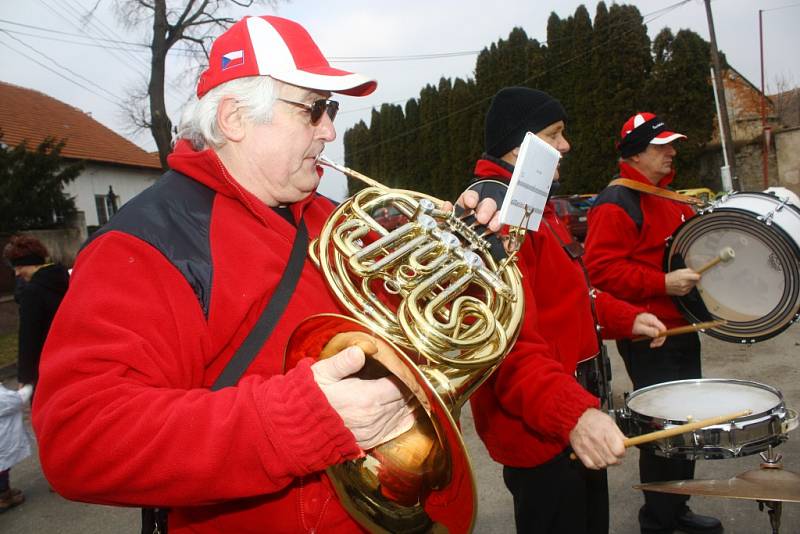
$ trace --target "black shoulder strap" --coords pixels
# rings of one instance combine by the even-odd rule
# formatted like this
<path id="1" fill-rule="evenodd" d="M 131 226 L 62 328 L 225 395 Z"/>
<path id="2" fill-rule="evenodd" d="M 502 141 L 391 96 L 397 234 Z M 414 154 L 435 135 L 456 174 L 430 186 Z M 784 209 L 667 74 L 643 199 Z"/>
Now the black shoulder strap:
<path id="1" fill-rule="evenodd" d="M 301 218 L 287 265 L 275 291 L 255 325 L 214 383 L 210 389 L 214 391 L 236 384 L 255 357 L 274 328 L 282 315 L 293 293 L 303 268 L 308 242 L 308 234 L 305 221 Z"/>

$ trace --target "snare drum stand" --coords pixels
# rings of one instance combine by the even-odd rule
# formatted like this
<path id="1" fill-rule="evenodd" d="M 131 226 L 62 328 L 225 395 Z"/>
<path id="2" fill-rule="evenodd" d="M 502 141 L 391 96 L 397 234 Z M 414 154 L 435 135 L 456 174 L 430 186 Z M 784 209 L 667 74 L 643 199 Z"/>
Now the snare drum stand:
<path id="1" fill-rule="evenodd" d="M 773 534 L 779 534 L 780 524 L 782 509 L 782 501 L 757 500 L 759 511 L 764 511 L 765 506 L 768 510 L 768 513 Z M 772 445 L 769 445 L 767 453 L 761 452 L 760 457 L 764 460 L 760 465 L 760 469 L 782 469 L 781 455 L 775 453 Z"/>

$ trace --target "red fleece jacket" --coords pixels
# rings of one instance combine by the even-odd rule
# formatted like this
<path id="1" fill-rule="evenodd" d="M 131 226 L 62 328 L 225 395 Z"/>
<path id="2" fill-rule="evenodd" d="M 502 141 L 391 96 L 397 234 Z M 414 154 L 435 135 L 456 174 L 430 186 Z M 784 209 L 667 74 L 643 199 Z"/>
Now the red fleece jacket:
<path id="1" fill-rule="evenodd" d="M 687 324 L 670 297 L 666 294 L 663 261 L 666 241 L 685 220 L 696 214 L 689 205 L 649 194 L 639 193 L 639 201 L 643 219 L 641 230 L 622 206 L 612 203 L 600 204 L 591 209 L 588 216 L 589 229 L 586 240 L 585 262 L 593 285 L 654 314 L 669 328 Z M 620 162 L 620 176 L 652 185 L 648 179 L 625 162 Z M 666 187 L 674 177 L 674 171 L 657 183 L 658 187 Z"/>
<path id="2" fill-rule="evenodd" d="M 55 319 L 42 358 L 33 422 L 39 441 L 42 466 L 50 483 L 66 498 L 103 504 L 170 506 L 170 533 L 293 533 L 315 528 L 328 533 L 361 531 L 337 502 L 323 469 L 361 454 L 356 441 L 313 380 L 309 359 L 283 374 L 283 351 L 289 335 L 303 318 L 315 313 L 339 311 L 318 270 L 307 260 L 296 290 L 281 320 L 239 384 L 213 393 L 208 389 L 250 330 L 277 283 L 287 261 L 296 230 L 292 225 L 238 185 L 211 150 L 196 152 L 182 141 L 168 160 L 172 168 L 216 190 L 211 214 L 210 233 L 213 281 L 207 320 L 186 278 L 156 249 L 138 238 L 114 230 L 95 239 L 78 256 L 69 291 Z M 291 207 L 296 217 L 302 211 L 311 238 L 315 237 L 332 209 L 330 201 L 314 196 Z"/>
<path id="3" fill-rule="evenodd" d="M 470 400 L 477 431 L 493 459 L 505 465 L 519 467 L 534 467 L 550 460 L 568 446 L 570 432 L 585 410 L 599 407 L 599 400 L 581 387 L 574 377 L 576 364 L 599 353 L 588 288 L 580 265 L 569 257 L 544 221 L 567 243 L 571 240 L 569 233 L 556 216 L 552 206 L 548 203 L 538 232 L 529 232 L 521 250 L 518 264 L 522 272 L 525 302 L 525 315 L 519 338 L 509 354 L 495 372 Z M 634 319 L 640 310 L 599 291 L 596 306 L 604 338 L 630 337 Z M 481 177 L 510 178 L 510 172 L 488 160 L 479 160 L 475 174 Z"/>

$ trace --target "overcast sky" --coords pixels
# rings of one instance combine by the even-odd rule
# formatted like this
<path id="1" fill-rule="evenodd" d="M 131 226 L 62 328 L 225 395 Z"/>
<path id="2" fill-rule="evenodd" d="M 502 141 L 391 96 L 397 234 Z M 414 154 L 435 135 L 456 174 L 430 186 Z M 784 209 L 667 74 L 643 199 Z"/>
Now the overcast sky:
<path id="1" fill-rule="evenodd" d="M 342 133 L 359 120 L 369 118 L 370 108 L 388 102 L 401 104 L 418 95 L 425 83 L 437 84 L 440 77 L 472 77 L 477 51 L 508 35 L 514 26 L 521 26 L 530 37 L 545 41 L 547 19 L 554 10 L 562 19 L 572 15 L 580 2 L 572 0 L 402 0 L 296 0 L 281 3 L 274 9 L 267 7 L 231 12 L 232 16 L 274 14 L 297 20 L 306 27 L 328 57 L 336 59 L 334 65 L 375 77 L 379 83 L 377 91 L 367 98 L 342 97 L 337 126 L 340 137 L 325 150 L 334 161 L 343 161 Z M 156 148 L 149 135 L 127 136 L 125 121 L 117 103 L 133 90 L 146 84 L 149 57 L 146 49 L 117 50 L 103 38 L 145 43 L 147 28 L 125 29 L 115 16 L 113 0 L 0 0 L 0 80 L 41 91 L 91 114 L 96 119 L 150 151 Z M 712 5 L 717 41 L 729 62 L 755 85 L 760 86 L 759 10 L 763 11 L 765 76 L 768 93 L 800 85 L 800 31 L 800 0 L 714 0 Z M 651 38 L 667 25 L 675 32 L 686 27 L 710 39 L 703 0 L 691 0 L 678 6 L 678 0 L 636 0 L 623 3 L 635 4 L 645 18 Z M 180 107 L 193 92 L 196 75 L 191 73 L 184 59 L 178 54 L 170 63 L 168 97 L 173 122 L 177 122 Z M 341 199 L 345 184 L 339 174 L 328 170 L 321 191 Z M 449 57 L 414 59 L 407 56 L 426 56 L 450 53 Z M 584 2 L 592 18 L 598 2 Z M 97 5 L 89 26 L 84 16 Z M 679 80 L 673 90 L 680 90 Z"/>

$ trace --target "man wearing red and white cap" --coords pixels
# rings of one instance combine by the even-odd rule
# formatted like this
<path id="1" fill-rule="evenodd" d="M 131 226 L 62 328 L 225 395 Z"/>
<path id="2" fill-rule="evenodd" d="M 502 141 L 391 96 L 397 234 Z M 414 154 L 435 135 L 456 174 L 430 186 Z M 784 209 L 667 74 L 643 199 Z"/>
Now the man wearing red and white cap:
<path id="1" fill-rule="evenodd" d="M 588 216 L 589 226 L 586 241 L 585 261 L 593 285 L 656 315 L 670 328 L 687 324 L 672 300 L 672 296 L 687 295 L 695 286 L 701 275 L 689 269 L 681 269 L 665 274 L 662 269 L 665 242 L 686 219 L 694 215 L 693 209 L 688 205 L 658 195 L 658 188 L 666 188 L 674 178 L 673 159 L 677 152 L 672 143 L 687 136 L 669 130 L 663 121 L 653 114 L 642 112 L 631 116 L 622 127 L 618 147 L 620 153 L 619 176 L 628 182 L 612 183 L 599 194 Z M 663 382 L 701 377 L 700 342 L 696 333 L 668 337 L 662 347 L 653 348 L 647 343 L 622 340 L 617 345 L 635 389 Z M 650 492 L 644 492 L 645 502 L 638 515 L 642 532 L 690 532 L 713 533 L 723 531 L 718 519 L 695 514 L 686 506 L 687 496 Z M 662 458 L 646 450 L 640 450 L 640 476 L 642 482 L 689 479 L 694 476 L 694 461 L 677 458 Z"/>
<path id="2" fill-rule="evenodd" d="M 317 237 L 333 208 L 332 202 L 316 193 L 322 172 L 316 161 L 336 133 L 333 123 L 339 104 L 329 98 L 335 93 L 362 97 L 376 90 L 375 80 L 331 67 L 305 29 L 293 21 L 266 15 L 241 19 L 213 43 L 208 66 L 197 85 L 197 98 L 184 114 L 168 171 L 155 185 L 127 203 L 83 248 L 75 264 L 71 286 L 52 327 L 42 358 L 33 422 L 39 440 L 42 468 L 53 487 L 66 498 L 104 504 L 169 508 L 169 533 L 355 532 L 362 531 L 338 501 L 324 470 L 329 466 L 360 457 L 364 451 L 408 428 L 414 422 L 405 398 L 390 379 L 366 380 L 347 377 L 362 368 L 365 356 L 361 347 L 350 347 L 321 362 L 304 359 L 288 372 L 283 371 L 284 349 L 290 335 L 302 320 L 316 313 L 342 312 L 320 273 L 309 260 L 301 263 L 299 280 L 281 317 L 235 386 L 209 390 L 244 341 L 278 286 L 297 235 L 307 231 L 309 239 Z M 487 225 L 497 206 L 478 206 L 478 220 Z M 467 208 L 475 208 L 477 195 L 463 199 Z"/>

